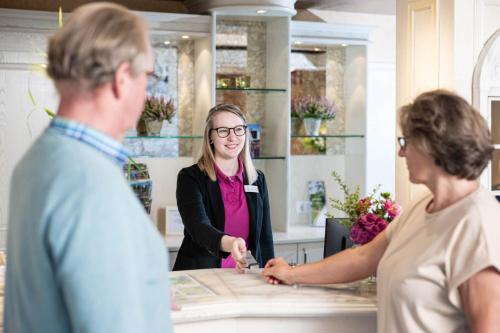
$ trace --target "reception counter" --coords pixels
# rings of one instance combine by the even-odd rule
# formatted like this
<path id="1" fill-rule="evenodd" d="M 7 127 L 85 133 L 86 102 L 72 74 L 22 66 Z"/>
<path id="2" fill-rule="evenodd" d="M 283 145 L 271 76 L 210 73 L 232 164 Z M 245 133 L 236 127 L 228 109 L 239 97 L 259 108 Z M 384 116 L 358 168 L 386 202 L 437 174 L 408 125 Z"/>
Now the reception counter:
<path id="1" fill-rule="evenodd" d="M 300 286 L 268 285 L 260 274 L 260 269 L 240 275 L 231 269 L 209 269 L 203 270 L 169 272 L 171 287 L 177 302 L 183 309 L 171 313 L 175 333 L 198 332 L 278 333 L 311 332 L 340 332 L 345 333 L 360 332 L 365 333 L 376 332 L 376 300 L 375 285 L 365 281 L 345 284 L 318 286 Z M 3 291 L 0 295 L 0 315 L 3 311 Z M 3 315 L 0 319 L 0 332 L 4 332 L 1 326 Z"/>
<path id="2" fill-rule="evenodd" d="M 376 332 L 376 298 L 375 285 L 365 281 L 346 284 L 315 286 L 299 286 L 269 285 L 260 274 L 260 270 L 239 274 L 231 269 L 210 269 L 175 272 L 170 273 L 171 286 L 177 301 L 183 309 L 171 313 L 176 333 L 191 332 L 236 332 L 240 333 L 251 332 L 364 332 Z"/>

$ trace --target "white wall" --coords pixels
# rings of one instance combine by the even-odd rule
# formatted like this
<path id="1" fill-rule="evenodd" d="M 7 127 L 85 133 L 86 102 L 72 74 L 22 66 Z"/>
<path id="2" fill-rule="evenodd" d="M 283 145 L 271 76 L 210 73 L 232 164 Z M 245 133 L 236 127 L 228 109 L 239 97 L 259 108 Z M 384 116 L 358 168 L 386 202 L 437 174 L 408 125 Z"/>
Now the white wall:
<path id="1" fill-rule="evenodd" d="M 10 189 L 10 179 L 14 168 L 31 144 L 42 132 L 50 120 L 41 107 L 47 107 L 55 111 L 58 101 L 58 97 L 51 82 L 40 70 L 40 66 L 34 65 L 46 62 L 43 53 L 46 48 L 46 38 L 47 32 L 51 27 L 49 23 L 40 26 L 47 29 L 31 29 L 28 21 L 24 30 L 18 31 L 4 27 L 15 23 L 2 16 L 4 11 L 0 10 L 0 146 L 0 249 L 5 249 L 8 218 L 8 200 Z M 30 89 L 38 107 L 34 107 L 31 102 L 28 93 Z M 53 28 L 57 28 L 57 21 L 54 21 Z M 41 174 L 45 170 L 39 170 Z"/>
<path id="2" fill-rule="evenodd" d="M 403 105 L 424 90 L 439 88 L 451 89 L 471 102 L 472 96 L 472 80 L 474 67 L 484 44 L 493 33 L 500 28 L 500 0 L 422 0 L 417 2 L 410 0 L 397 0 L 398 41 L 397 60 L 398 65 L 397 100 L 398 105 Z M 405 163 L 397 163 L 397 194 L 403 204 L 418 196 L 422 190 L 409 183 Z M 487 106 L 479 110 L 483 115 L 487 117 Z"/>
<path id="3" fill-rule="evenodd" d="M 475 1 L 465 0 L 445 0 L 453 3 L 453 10 L 449 15 L 453 18 L 448 20 L 449 29 L 453 29 L 454 33 L 454 51 L 448 57 L 449 61 L 454 61 L 454 69 L 453 73 L 454 85 L 454 90 L 471 102 L 471 92 L 473 71 L 479 55 L 485 43 L 488 39 L 496 30 L 500 29 L 500 0 L 479 0 Z"/>
<path id="4" fill-rule="evenodd" d="M 360 24 L 373 26 L 373 30 L 370 36 L 370 43 L 367 48 L 367 85 L 366 98 L 367 102 L 366 119 L 366 163 L 367 167 L 366 182 L 366 189 L 369 191 L 378 184 L 382 184 L 382 190 L 394 193 L 395 189 L 396 129 L 395 61 L 396 57 L 396 20 L 395 16 L 315 10 L 311 10 L 314 14 L 329 23 Z"/>
<path id="5" fill-rule="evenodd" d="M 192 165 L 194 162 L 192 157 L 173 157 L 171 158 L 138 158 L 134 161 L 147 164 L 151 179 L 153 180 L 152 189 L 151 219 L 156 223 L 162 232 L 165 231 L 162 229 L 165 216 L 165 206 L 176 206 L 176 193 L 177 173 L 183 168 Z"/>
<path id="6" fill-rule="evenodd" d="M 328 208 L 329 208 L 329 202 L 328 198 L 332 198 L 343 199 L 343 194 L 331 175 L 331 172 L 334 170 L 341 175 L 345 173 L 345 157 L 342 155 L 336 155 L 332 156 L 320 155 L 315 156 L 310 155 L 308 156 L 291 156 L 292 171 L 296 171 L 291 176 L 290 188 L 292 199 L 291 204 L 292 204 L 290 217 L 292 224 L 306 224 L 310 222 L 308 212 L 299 213 L 299 205 L 305 203 L 309 200 L 308 191 L 308 181 L 313 180 L 324 181 Z M 332 212 L 335 214 L 342 214 L 339 212 Z"/>

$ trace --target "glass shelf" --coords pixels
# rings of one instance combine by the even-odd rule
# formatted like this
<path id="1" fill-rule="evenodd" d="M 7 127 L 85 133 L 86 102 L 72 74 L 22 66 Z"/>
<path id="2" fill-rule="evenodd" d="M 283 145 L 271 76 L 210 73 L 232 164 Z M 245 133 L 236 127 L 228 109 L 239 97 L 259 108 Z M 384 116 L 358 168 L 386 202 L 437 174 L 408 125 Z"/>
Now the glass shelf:
<path id="1" fill-rule="evenodd" d="M 167 158 L 186 157 L 184 156 L 159 156 L 155 154 L 139 154 L 131 156 L 133 159 L 140 158 Z M 259 156 L 261 157 L 255 157 L 251 159 L 253 160 L 284 160 L 287 158 L 284 156 Z"/>
<path id="2" fill-rule="evenodd" d="M 284 160 L 287 158 L 284 156 L 260 156 L 258 157 L 254 157 L 251 159 L 256 160 Z"/>
<path id="3" fill-rule="evenodd" d="M 268 93 L 277 92 L 286 92 L 287 90 L 288 89 L 270 88 L 243 88 L 231 87 L 225 88 L 219 87 L 215 89 L 218 91 L 237 91 L 256 92 Z"/>
<path id="4" fill-rule="evenodd" d="M 364 138 L 364 135 L 356 134 L 347 134 L 343 135 L 320 135 L 316 136 L 306 135 L 293 135 L 290 137 L 295 138 Z"/>
<path id="5" fill-rule="evenodd" d="M 184 136 L 180 135 L 182 136 L 126 136 L 125 139 L 203 139 L 203 136 L 194 135 L 192 136 Z"/>

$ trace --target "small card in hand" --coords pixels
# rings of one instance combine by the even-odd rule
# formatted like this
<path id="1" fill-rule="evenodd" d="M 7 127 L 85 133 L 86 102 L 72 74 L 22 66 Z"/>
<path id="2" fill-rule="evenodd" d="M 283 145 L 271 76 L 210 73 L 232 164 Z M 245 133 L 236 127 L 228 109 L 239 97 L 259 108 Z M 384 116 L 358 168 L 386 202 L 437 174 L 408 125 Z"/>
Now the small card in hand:
<path id="1" fill-rule="evenodd" d="M 244 258 L 246 265 L 244 268 L 249 269 L 257 269 L 259 268 L 259 264 L 258 263 L 251 253 L 251 252 L 252 251 L 248 250 L 245 255 Z"/>

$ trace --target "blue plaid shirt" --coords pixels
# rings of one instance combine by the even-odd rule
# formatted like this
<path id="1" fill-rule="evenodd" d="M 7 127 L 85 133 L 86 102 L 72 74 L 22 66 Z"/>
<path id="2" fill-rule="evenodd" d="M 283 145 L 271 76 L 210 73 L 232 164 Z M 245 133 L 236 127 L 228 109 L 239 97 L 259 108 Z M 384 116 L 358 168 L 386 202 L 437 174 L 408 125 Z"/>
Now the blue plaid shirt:
<path id="1" fill-rule="evenodd" d="M 69 137 L 80 141 L 94 148 L 114 160 L 121 165 L 125 164 L 128 160 L 129 154 L 128 150 L 123 145 L 123 144 L 112 138 L 102 133 L 76 121 L 67 120 L 56 116 L 50 123 L 50 127 L 59 131 L 63 134 Z"/>

